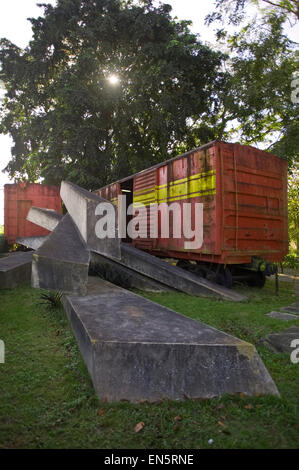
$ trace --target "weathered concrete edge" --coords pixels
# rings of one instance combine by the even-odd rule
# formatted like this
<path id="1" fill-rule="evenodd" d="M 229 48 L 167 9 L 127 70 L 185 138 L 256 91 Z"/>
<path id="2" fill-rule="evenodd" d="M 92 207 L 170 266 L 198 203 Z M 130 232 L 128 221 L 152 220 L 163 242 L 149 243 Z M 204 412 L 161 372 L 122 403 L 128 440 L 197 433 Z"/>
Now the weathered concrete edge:
<path id="1" fill-rule="evenodd" d="M 119 260 L 121 258 L 120 239 L 118 236 L 118 225 L 117 208 L 109 201 L 74 184 L 68 181 L 62 181 L 60 192 L 61 197 L 68 211 L 79 231 L 89 250 L 103 255 L 110 258 Z M 114 212 L 115 218 L 115 232 L 114 237 L 102 239 L 97 236 L 96 231 L 96 225 L 98 221 L 95 210 L 99 203 L 109 204 Z"/>
<path id="2" fill-rule="evenodd" d="M 169 357 L 169 353 L 174 358 L 181 352 L 182 348 L 186 351 L 192 351 L 191 360 L 193 356 L 195 347 L 197 353 L 204 351 L 208 348 L 209 352 L 217 355 L 220 347 L 234 355 L 236 361 L 240 361 L 241 355 L 248 364 L 245 370 L 250 370 L 253 378 L 260 376 L 263 379 L 253 388 L 254 380 L 250 382 L 253 387 L 249 393 L 244 389 L 239 389 L 224 388 L 220 394 L 217 390 L 207 393 L 196 394 L 189 398 L 209 398 L 227 393 L 242 393 L 250 395 L 258 394 L 259 395 L 271 394 L 276 396 L 280 396 L 277 388 L 265 366 L 253 345 L 240 340 L 240 343 L 231 345 L 225 344 L 206 345 L 177 343 L 134 342 L 106 341 L 98 341 L 91 338 L 80 317 L 73 307 L 71 297 L 64 295 L 62 301 L 74 334 L 78 342 L 81 353 L 86 364 L 93 382 L 95 390 L 101 398 L 110 401 L 119 401 L 123 399 L 128 399 L 128 395 L 131 397 L 129 401 L 138 401 L 142 399 L 147 399 L 153 401 L 163 398 L 180 399 L 185 399 L 186 397 L 183 390 L 180 394 L 165 393 L 161 395 L 157 391 L 157 397 L 153 399 L 145 396 L 138 395 L 137 391 L 134 392 L 134 377 L 131 377 L 132 381 L 132 389 L 127 385 L 131 390 L 126 389 L 122 395 L 109 393 L 116 388 L 111 384 L 107 386 L 106 390 L 103 390 L 103 383 L 109 383 L 110 372 L 104 379 L 104 375 L 103 370 L 100 375 L 103 379 L 100 384 L 97 379 L 98 375 L 96 368 L 103 367 L 96 358 L 100 347 L 101 363 L 105 362 L 106 359 L 110 361 L 112 356 L 113 362 L 117 358 L 118 363 L 114 363 L 113 366 L 118 368 L 121 374 L 123 369 L 127 371 L 123 379 L 129 375 L 127 368 L 125 357 L 128 351 L 136 350 L 133 356 L 139 357 L 138 349 L 142 348 L 142 354 L 146 353 L 146 349 L 155 346 L 155 350 L 158 350 Z M 198 372 L 198 363 L 193 371 Z M 131 375 L 135 373 L 136 366 L 134 366 Z M 121 348 L 125 346 L 125 351 Z M 109 357 L 105 359 L 105 354 Z M 112 370 L 111 365 L 108 370 Z M 264 385 L 261 389 L 261 383 Z M 113 351 L 111 355 L 111 347 Z M 121 350 L 121 354 L 117 353 Z"/>
<path id="3" fill-rule="evenodd" d="M 0 259 L 0 289 L 13 288 L 25 283 L 30 282 L 31 277 L 32 255 L 33 252 L 20 252 L 4 257 Z"/>
<path id="4" fill-rule="evenodd" d="M 61 219 L 63 218 L 63 214 L 51 209 L 42 208 L 33 206 L 29 210 L 26 219 L 30 222 L 34 224 L 44 228 L 52 232 L 56 227 Z"/>
<path id="5" fill-rule="evenodd" d="M 46 236 L 36 236 L 28 237 L 16 238 L 16 241 L 17 243 L 29 248 L 36 250 L 42 246 L 44 242 L 48 239 L 48 235 L 44 235 Z"/>
<path id="6" fill-rule="evenodd" d="M 128 399 L 133 402 L 145 399 L 152 401 L 163 399 L 183 400 L 187 398 L 208 398 L 230 394 L 242 393 L 249 396 L 269 394 L 279 396 L 277 389 L 257 353 L 252 357 L 250 361 L 246 358 L 240 358 L 239 349 L 234 345 L 151 343 L 130 343 L 108 342 L 91 345 L 93 364 L 93 382 L 97 392 L 100 397 L 109 401 L 118 401 L 124 399 Z"/>
<path id="7" fill-rule="evenodd" d="M 75 264 L 89 267 L 90 257 L 88 262 L 80 261 L 74 261 L 64 260 L 54 255 L 55 256 L 51 257 L 51 260 L 56 261 L 59 263 L 62 263 L 70 266 Z M 33 254 L 32 260 L 44 259 L 48 259 L 46 256 L 38 254 L 39 253 L 35 252 Z"/>
<path id="8" fill-rule="evenodd" d="M 130 288 L 142 291 L 153 292 L 178 292 L 177 290 L 168 286 L 126 266 L 120 263 L 113 259 L 99 254 L 95 252 L 91 252 L 90 263 L 90 268 L 96 271 L 97 266 L 101 266 L 106 264 L 113 269 L 120 275 L 128 276 L 130 284 Z"/>
<path id="9" fill-rule="evenodd" d="M 67 209 L 79 231 L 84 241 L 87 242 L 87 200 L 78 197 L 78 195 L 73 186 L 70 182 L 66 181 L 62 181 L 60 189 L 60 195 Z"/>
<path id="10" fill-rule="evenodd" d="M 198 295 L 206 297 L 217 297 L 224 300 L 231 301 L 248 301 L 247 297 L 232 290 L 210 282 L 180 268 L 175 267 L 155 256 L 131 246 L 121 243 L 121 258 L 118 262 L 142 274 L 152 277 L 160 282 L 164 283 L 177 290 L 192 295 Z"/>
<path id="11" fill-rule="evenodd" d="M 8 271 L 0 271 L 0 289 L 7 289 L 14 288 L 22 284 L 31 282 L 31 266 L 33 262 L 29 261 L 19 266 L 14 267 Z"/>
<path id="12" fill-rule="evenodd" d="M 56 258 L 51 259 L 34 253 L 32 261 L 31 281 L 31 285 L 33 288 L 37 288 L 62 292 L 69 295 L 78 295 L 85 296 L 87 292 L 89 264 L 83 263 L 76 263 L 76 273 L 80 272 L 80 279 L 80 283 L 72 282 L 73 290 L 69 286 L 61 284 L 61 277 L 59 273 L 64 271 L 65 267 L 69 267 L 70 272 L 74 275 L 74 262 L 57 260 Z M 47 266 L 49 270 L 50 267 L 50 272 L 55 272 L 56 276 L 50 276 L 50 282 L 48 277 L 46 283 L 41 274 L 40 273 L 46 273 L 42 266 L 44 262 Z M 39 264 L 40 261 L 41 267 Z"/>

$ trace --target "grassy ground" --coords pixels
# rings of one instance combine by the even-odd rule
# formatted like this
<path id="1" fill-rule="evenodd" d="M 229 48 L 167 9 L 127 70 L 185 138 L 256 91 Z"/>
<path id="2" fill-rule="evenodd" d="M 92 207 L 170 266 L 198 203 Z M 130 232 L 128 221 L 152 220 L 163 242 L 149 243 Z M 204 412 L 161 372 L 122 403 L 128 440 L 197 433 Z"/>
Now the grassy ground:
<path id="1" fill-rule="evenodd" d="M 288 305 L 295 300 L 291 284 L 282 283 L 279 297 L 274 296 L 274 284 L 269 280 L 263 290 L 252 289 L 246 291 L 250 298 L 249 303 L 233 303 L 192 297 L 181 294 L 151 294 L 146 297 L 191 317 L 202 321 L 255 344 L 281 394 L 281 398 L 232 396 L 209 400 L 188 400 L 184 402 L 165 401 L 155 404 L 130 404 L 126 402 L 112 404 L 101 402 L 95 396 L 90 379 L 62 310 L 50 311 L 39 303 L 40 292 L 25 286 L 14 290 L 0 290 L 0 338 L 6 342 L 6 364 L 0 364 L 0 448 L 137 448 L 193 449 L 210 448 L 298 448 L 299 440 L 299 365 L 291 364 L 289 356 L 285 354 L 275 354 L 258 345 L 258 340 L 266 334 L 278 331 L 299 322 L 286 322 L 264 317 L 266 312 Z M 136 434 L 133 427 L 144 421 L 144 428 Z M 208 444 L 209 439 L 213 439 L 213 445 Z"/>

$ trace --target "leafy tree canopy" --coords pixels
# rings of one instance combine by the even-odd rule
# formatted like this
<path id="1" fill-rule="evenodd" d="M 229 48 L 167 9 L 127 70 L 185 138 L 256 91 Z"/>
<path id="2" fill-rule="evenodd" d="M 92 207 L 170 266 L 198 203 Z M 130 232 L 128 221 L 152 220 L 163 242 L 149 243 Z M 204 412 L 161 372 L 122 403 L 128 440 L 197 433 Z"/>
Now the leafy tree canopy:
<path id="1" fill-rule="evenodd" d="M 287 16 L 296 20 L 299 20 L 299 4 L 298 0 L 215 0 L 215 8 L 213 12 L 207 16 L 206 20 L 208 24 L 212 23 L 214 21 L 225 21 L 230 24 L 237 25 L 246 18 L 246 7 L 253 5 L 260 8 L 267 7 L 272 12 L 279 15 L 283 14 L 285 17 Z"/>
<path id="2" fill-rule="evenodd" d="M 230 76 L 226 82 L 226 89 L 220 100 L 222 104 L 221 111 L 216 118 L 219 133 L 225 139 L 237 139 L 246 144 L 257 145 L 261 143 L 271 152 L 288 159 L 291 168 L 298 157 L 299 141 L 298 100 L 294 87 L 299 88 L 299 70 L 298 51 L 295 43 L 289 40 L 284 31 L 284 25 L 287 17 L 291 16 L 296 19 L 296 6 L 298 2 L 279 1 L 271 2 L 248 0 L 216 0 L 216 10 L 206 18 L 208 23 L 221 20 L 227 25 L 231 23 L 241 26 L 239 30 L 233 34 L 228 34 L 226 27 L 219 29 L 217 33 L 219 42 L 227 53 L 225 67 Z M 273 8 L 261 12 L 244 25 L 245 13 L 245 7 L 251 3 L 257 5 L 272 3 Z"/>
<path id="3" fill-rule="evenodd" d="M 253 0 L 216 0 L 216 8 L 206 21 L 222 20 L 240 26 L 239 31 L 230 35 L 223 28 L 218 31 L 219 48 L 224 52 L 216 51 L 202 44 L 189 28 L 190 22 L 173 20 L 170 5 L 154 6 L 151 0 L 58 0 L 56 7 L 42 3 L 44 17 L 32 19 L 33 39 L 23 51 L 4 38 L 0 43 L 0 77 L 7 91 L 0 114 L 0 132 L 9 133 L 13 139 L 12 159 L 6 169 L 10 176 L 35 181 L 40 177 L 47 184 L 57 184 L 65 178 L 87 188 L 94 189 L 216 138 L 254 145 L 262 143 L 272 152 L 287 158 L 291 167 L 298 156 L 299 140 L 298 104 L 292 100 L 294 80 L 299 69 L 295 46 L 284 34 L 285 18 L 296 18 L 295 2 L 275 1 L 271 8 L 244 26 L 245 7 L 251 3 L 260 6 L 269 2 Z"/>
<path id="4" fill-rule="evenodd" d="M 189 22 L 173 20 L 170 15 L 171 7 L 167 5 L 153 6 L 152 0 L 144 0 L 139 2 L 115 0 L 58 0 L 57 6 L 42 4 L 44 16 L 32 20 L 33 38 L 25 50 L 20 49 L 6 39 L 2 39 L 0 45 L 0 79 L 4 82 L 7 92 L 2 106 L 0 131 L 11 134 L 13 140 L 12 159 L 6 169 L 12 177 L 26 178 L 33 181 L 40 177 L 48 184 L 57 184 L 64 178 L 88 188 L 93 189 L 175 155 L 182 143 L 190 146 L 216 138 L 214 127 L 205 124 L 220 109 L 219 94 L 224 85 L 226 74 L 220 70 L 223 55 L 202 44 L 189 28 Z M 112 84 L 111 75 L 115 77 Z"/>
<path id="5" fill-rule="evenodd" d="M 291 249 L 295 250 L 295 253 L 299 256 L 299 202 L 299 164 L 298 162 L 293 172 L 289 177 L 288 182 L 288 210 L 289 232 L 289 237 Z"/>

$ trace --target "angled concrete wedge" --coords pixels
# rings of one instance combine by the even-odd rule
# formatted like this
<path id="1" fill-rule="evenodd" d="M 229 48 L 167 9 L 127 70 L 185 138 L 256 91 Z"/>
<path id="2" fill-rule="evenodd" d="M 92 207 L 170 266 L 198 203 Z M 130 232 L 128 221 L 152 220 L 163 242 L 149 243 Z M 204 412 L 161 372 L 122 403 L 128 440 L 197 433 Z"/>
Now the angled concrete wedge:
<path id="1" fill-rule="evenodd" d="M 32 285 L 33 287 L 60 291 L 71 294 L 85 295 L 87 287 L 89 263 L 89 252 L 84 241 L 83 241 L 77 228 L 69 214 L 66 214 L 40 248 L 33 254 L 32 271 Z"/>
<path id="2" fill-rule="evenodd" d="M 121 258 L 120 263 L 138 272 L 167 285 L 168 286 L 191 295 L 208 296 L 216 297 L 232 301 L 243 301 L 247 298 L 239 293 L 220 285 L 211 282 L 183 269 L 172 265 L 157 257 L 147 253 L 129 245 L 121 244 Z"/>
<path id="3" fill-rule="evenodd" d="M 41 247 L 43 243 L 47 240 L 48 237 L 46 236 L 34 236 L 30 237 L 26 237 L 18 238 L 16 240 L 17 243 L 29 248 L 36 250 Z"/>
<path id="4" fill-rule="evenodd" d="M 29 211 L 27 215 L 27 220 L 48 230 L 53 231 L 63 217 L 63 215 L 53 210 L 32 206 Z"/>
<path id="5" fill-rule="evenodd" d="M 102 277 L 117 285 L 127 288 L 134 288 L 142 291 L 155 292 L 168 292 L 174 290 L 167 286 L 149 277 L 139 273 L 121 264 L 117 261 L 94 252 L 90 252 L 90 269 Z"/>
<path id="6" fill-rule="evenodd" d="M 113 401 L 128 400 L 134 402 L 142 400 L 154 401 L 166 398 L 182 400 L 187 397 L 194 398 L 208 398 L 229 393 L 243 393 L 247 395 L 264 394 L 280 395 L 278 390 L 253 345 L 250 344 L 189 318 L 98 278 L 90 278 L 87 297 L 63 296 L 63 302 L 83 357 L 90 373 L 96 391 L 101 400 Z"/>
<path id="7" fill-rule="evenodd" d="M 96 252 L 115 259 L 120 259 L 120 240 L 118 237 L 118 231 L 117 208 L 110 202 L 70 182 L 63 181 L 61 185 L 60 195 L 68 211 L 79 230 L 82 237 L 85 241 L 89 250 Z M 111 238 L 100 238 L 96 228 L 102 218 L 97 215 L 100 202 L 108 206 L 114 220 L 114 228 Z"/>
<path id="8" fill-rule="evenodd" d="M 31 274 L 32 252 L 18 252 L 0 259 L 0 289 L 9 288 L 13 288 L 31 279 Z"/>

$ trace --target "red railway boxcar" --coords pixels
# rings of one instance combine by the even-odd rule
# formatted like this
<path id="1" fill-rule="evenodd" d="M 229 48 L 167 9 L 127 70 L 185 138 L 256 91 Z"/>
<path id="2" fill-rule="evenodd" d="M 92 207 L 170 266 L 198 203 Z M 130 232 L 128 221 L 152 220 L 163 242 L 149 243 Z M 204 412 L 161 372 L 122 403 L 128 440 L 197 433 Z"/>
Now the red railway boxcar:
<path id="1" fill-rule="evenodd" d="M 37 236 L 48 235 L 48 231 L 26 220 L 28 212 L 31 206 L 41 207 L 51 209 L 60 212 L 62 211 L 62 207 L 60 195 L 60 191 L 58 187 L 32 183 L 20 183 L 16 184 L 6 184 L 4 187 L 4 234 L 8 244 L 13 244 L 20 237 Z"/>
<path id="2" fill-rule="evenodd" d="M 246 279 L 250 284 L 262 286 L 265 281 L 265 274 L 273 274 L 271 262 L 280 262 L 288 251 L 287 196 L 287 162 L 283 159 L 249 146 L 215 141 L 109 185 L 95 192 L 101 196 L 116 204 L 118 195 L 127 194 L 127 205 L 133 202 L 136 207 L 141 203 L 147 206 L 147 219 L 149 219 L 149 208 L 151 204 L 169 203 L 175 201 L 181 204 L 188 201 L 192 204 L 198 202 L 203 203 L 203 244 L 199 250 L 185 250 L 184 245 L 187 240 L 183 237 L 151 238 L 147 233 L 145 238 L 125 239 L 136 247 L 162 257 L 169 257 L 179 260 L 178 265 L 199 273 L 200 275 L 230 287 L 233 279 Z"/>

